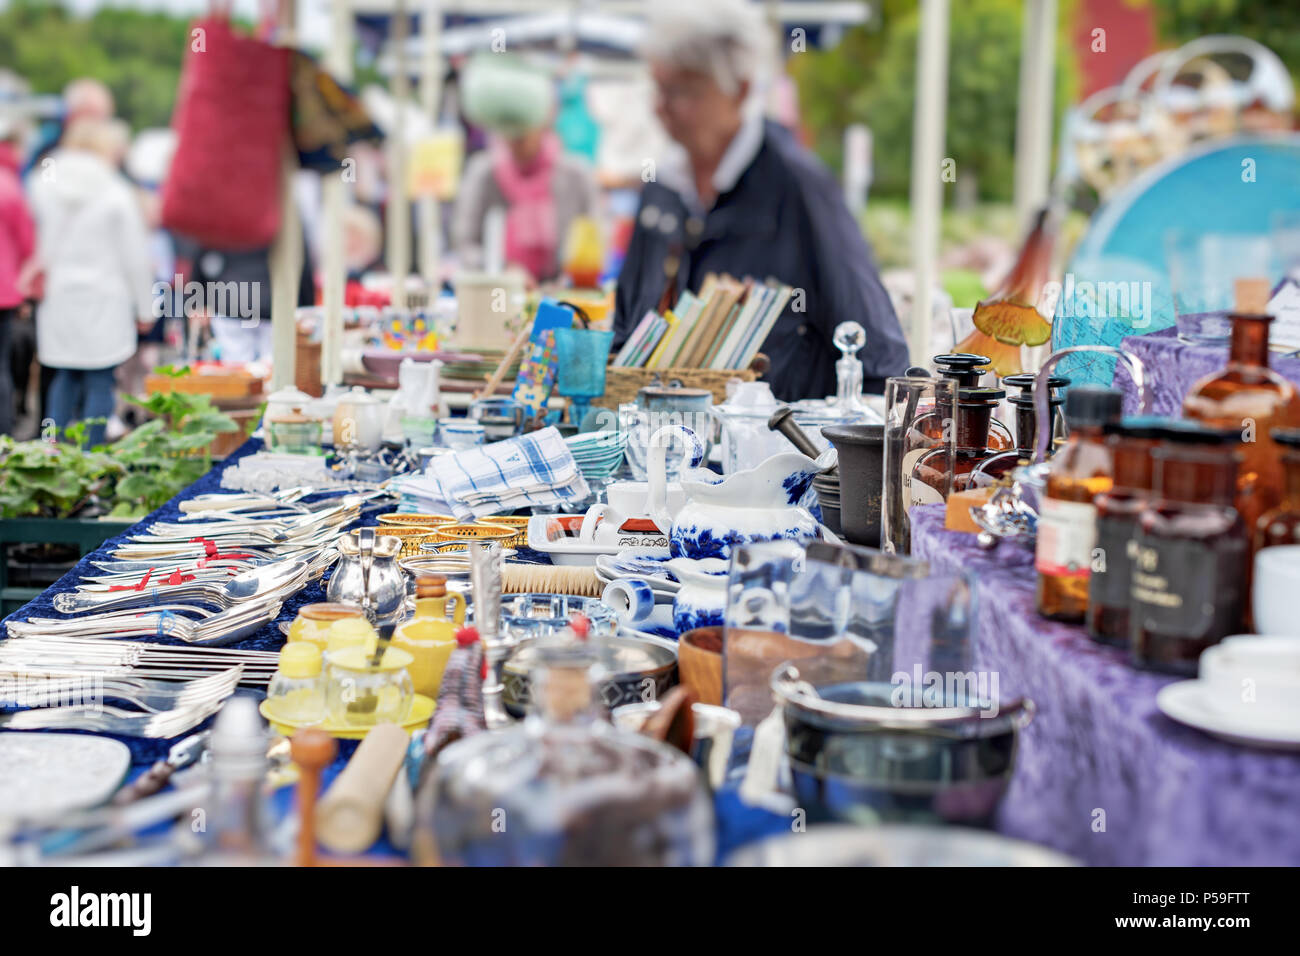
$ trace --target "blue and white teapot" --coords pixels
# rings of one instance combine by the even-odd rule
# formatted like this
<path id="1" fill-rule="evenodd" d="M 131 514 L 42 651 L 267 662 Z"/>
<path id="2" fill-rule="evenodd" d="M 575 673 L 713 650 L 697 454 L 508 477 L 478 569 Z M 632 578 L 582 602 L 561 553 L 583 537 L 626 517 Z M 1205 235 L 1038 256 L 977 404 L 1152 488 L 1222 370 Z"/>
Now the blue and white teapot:
<path id="1" fill-rule="evenodd" d="M 815 459 L 793 452 L 773 455 L 754 468 L 722 477 L 705 469 L 694 468 L 682 473 L 681 486 L 688 501 L 673 518 L 670 536 L 670 550 L 673 558 L 729 558 L 733 547 L 761 541 L 788 539 L 806 542 L 819 538 L 820 525 L 812 510 L 817 500 L 811 486 L 813 477 L 836 466 L 837 454 L 832 448 Z M 650 451 L 651 514 L 655 514 L 655 483 L 666 488 L 666 456 L 670 432 L 690 432 L 678 425 L 655 432 Z"/>

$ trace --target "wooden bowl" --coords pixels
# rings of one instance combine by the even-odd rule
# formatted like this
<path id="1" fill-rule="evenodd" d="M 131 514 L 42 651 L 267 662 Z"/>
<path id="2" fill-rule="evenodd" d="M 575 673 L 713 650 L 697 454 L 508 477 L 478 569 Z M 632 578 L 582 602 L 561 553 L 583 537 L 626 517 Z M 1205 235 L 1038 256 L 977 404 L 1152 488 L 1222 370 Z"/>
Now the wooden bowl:
<path id="1" fill-rule="evenodd" d="M 678 644 L 678 660 L 679 682 L 695 691 L 700 703 L 722 706 L 722 663 L 722 641 L 723 629 L 720 625 L 691 630 L 681 635 Z"/>

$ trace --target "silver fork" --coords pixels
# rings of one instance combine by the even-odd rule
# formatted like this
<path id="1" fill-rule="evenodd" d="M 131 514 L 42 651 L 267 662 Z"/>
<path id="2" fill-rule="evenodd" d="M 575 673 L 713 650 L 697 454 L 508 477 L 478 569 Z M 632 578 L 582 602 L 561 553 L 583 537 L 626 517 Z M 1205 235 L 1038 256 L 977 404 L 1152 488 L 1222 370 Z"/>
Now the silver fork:
<path id="1" fill-rule="evenodd" d="M 75 729 L 126 736 L 165 739 L 177 736 L 195 727 L 220 708 L 222 702 L 217 701 L 154 713 L 143 713 L 105 706 L 91 707 L 61 707 L 26 710 L 0 717 L 0 728 L 19 730 Z"/>
<path id="2" fill-rule="evenodd" d="M 238 685 L 243 673 L 243 665 L 236 665 L 228 670 L 195 680 L 181 683 L 123 676 L 111 676 L 97 677 L 90 675 L 74 678 L 50 678 L 41 682 L 41 691 L 55 698 L 66 692 L 83 692 L 89 685 L 101 697 L 129 701 L 144 710 L 156 713 L 193 706 L 222 701 L 230 695 Z"/>
<path id="3" fill-rule="evenodd" d="M 32 622 L 8 622 L 6 626 L 10 637 L 96 637 L 110 639 L 133 637 L 165 636 L 178 639 L 188 644 L 215 646 L 234 642 L 250 635 L 278 616 L 282 601 L 277 597 L 273 600 L 237 605 L 196 622 L 170 614 L 110 615 L 98 618 L 57 621 L 52 624 L 39 624 Z"/>

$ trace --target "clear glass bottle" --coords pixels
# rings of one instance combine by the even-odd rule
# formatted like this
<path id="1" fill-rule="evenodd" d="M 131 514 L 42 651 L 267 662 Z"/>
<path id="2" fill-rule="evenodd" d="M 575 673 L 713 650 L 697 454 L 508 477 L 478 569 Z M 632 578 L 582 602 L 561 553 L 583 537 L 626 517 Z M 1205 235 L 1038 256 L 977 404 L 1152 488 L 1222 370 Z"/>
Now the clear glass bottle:
<path id="1" fill-rule="evenodd" d="M 934 356 L 933 361 L 940 376 L 953 380 L 959 390 L 978 386 L 982 377 L 988 370 L 989 359 L 985 356 L 967 353 L 951 353 Z M 944 439 L 944 423 L 953 418 L 952 405 L 941 396 L 930 412 L 919 417 L 913 426 L 927 438 L 937 441 Z M 988 445 L 993 451 L 1002 451 L 1015 447 L 1009 429 L 1002 423 L 994 419 L 989 426 Z"/>
<path id="2" fill-rule="evenodd" d="M 1064 447 L 1053 457 L 1038 522 L 1035 566 L 1038 572 L 1037 611 L 1043 617 L 1082 624 L 1088 603 L 1089 579 L 1096 539 L 1096 496 L 1111 489 L 1113 478 L 1112 453 L 1102 431 L 1107 424 L 1119 420 L 1123 395 L 1117 390 L 1094 386 L 1076 386 L 1066 394 L 1066 417 L 1072 434 Z"/>
<path id="3" fill-rule="evenodd" d="M 280 651 L 277 670 L 272 677 L 267 690 L 268 707 L 273 708 L 277 719 L 289 724 L 306 726 L 320 723 L 325 719 L 326 705 L 326 684 L 322 671 L 322 652 L 318 645 L 309 641 L 288 642 Z"/>
<path id="4" fill-rule="evenodd" d="M 1132 580 L 1131 657 L 1139 667 L 1195 677 L 1202 651 L 1240 630 L 1247 597 L 1248 535 L 1243 519 L 1234 506 L 1242 455 L 1239 429 L 1214 429 L 1188 422 L 1181 427 L 1166 429 L 1161 445 L 1154 450 L 1154 496 L 1140 517 Z"/>
<path id="5" fill-rule="evenodd" d="M 537 708 L 520 723 L 496 733 L 479 733 L 443 748 L 420 794 L 420 812 L 434 837 L 439 862 L 453 865 L 710 865 L 715 845 L 712 805 L 697 767 L 687 755 L 657 741 L 611 726 L 595 695 L 594 655 L 585 642 L 556 638 L 539 642 L 536 665 L 530 673 Z"/>
<path id="6" fill-rule="evenodd" d="M 985 487 L 996 484 L 1018 466 L 1034 461 L 1037 441 L 1037 418 L 1032 392 L 1035 376 L 1031 372 L 1004 378 L 1001 385 L 1021 388 L 1020 392 L 1008 399 L 1015 410 L 1015 449 L 994 454 L 980 463 L 972 473 L 971 484 L 975 487 Z M 1069 385 L 1069 378 L 1049 377 L 1050 394 L 1049 405 L 1054 422 L 1060 418 L 1064 399 L 1059 397 L 1056 390 Z M 1064 429 L 1054 426 L 1053 435 L 1058 434 Z"/>
<path id="7" fill-rule="evenodd" d="M 1281 502 L 1285 482 L 1280 450 L 1271 437 L 1271 429 L 1300 427 L 1300 399 L 1293 384 L 1269 367 L 1269 331 L 1272 317 L 1265 312 L 1269 295 L 1268 281 L 1247 279 L 1237 281 L 1236 310 L 1230 317 L 1232 325 L 1228 360 L 1223 370 L 1199 380 L 1188 392 L 1184 401 L 1184 416 L 1214 427 L 1237 430 L 1242 439 L 1243 462 L 1238 477 L 1238 491 L 1235 506 L 1250 529 L 1254 529 L 1260 516 Z"/>
<path id="8" fill-rule="evenodd" d="M 1132 561 L 1139 518 L 1151 495 L 1153 484 L 1153 451 L 1167 424 L 1167 420 L 1156 418 L 1133 418 L 1109 425 L 1105 430 L 1114 460 L 1114 481 L 1112 489 L 1096 497 L 1097 559 L 1091 567 L 1086 625 L 1090 637 L 1101 643 L 1127 648 L 1130 638 Z"/>
<path id="9" fill-rule="evenodd" d="M 1279 505 L 1262 515 L 1255 526 L 1254 539 L 1255 551 L 1265 547 L 1300 544 L 1300 429 L 1275 429 L 1270 433 L 1274 443 L 1280 446 L 1285 478 L 1283 498 Z"/>
<path id="10" fill-rule="evenodd" d="M 937 446 L 918 459 L 913 467 L 910 487 L 913 493 L 913 505 L 933 502 L 935 496 L 942 500 L 944 487 L 949 487 L 952 493 L 963 491 L 970 487 L 973 470 L 994 453 L 990 448 L 990 423 L 993 412 L 1006 394 L 1004 389 L 984 387 L 966 387 L 958 390 L 953 447 L 951 453 L 946 445 Z"/>

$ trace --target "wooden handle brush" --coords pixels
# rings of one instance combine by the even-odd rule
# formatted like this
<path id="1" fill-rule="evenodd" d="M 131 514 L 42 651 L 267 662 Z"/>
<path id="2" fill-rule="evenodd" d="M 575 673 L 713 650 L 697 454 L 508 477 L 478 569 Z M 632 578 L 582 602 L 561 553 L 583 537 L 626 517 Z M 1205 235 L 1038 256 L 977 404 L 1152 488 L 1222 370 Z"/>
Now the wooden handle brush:
<path id="1" fill-rule="evenodd" d="M 508 593 L 551 593 L 598 598 L 604 590 L 604 582 L 596 575 L 594 566 L 555 566 L 515 562 L 505 564 L 503 570 L 503 592 Z"/>

